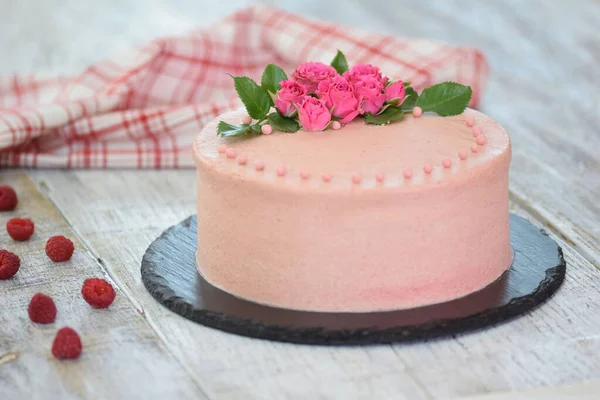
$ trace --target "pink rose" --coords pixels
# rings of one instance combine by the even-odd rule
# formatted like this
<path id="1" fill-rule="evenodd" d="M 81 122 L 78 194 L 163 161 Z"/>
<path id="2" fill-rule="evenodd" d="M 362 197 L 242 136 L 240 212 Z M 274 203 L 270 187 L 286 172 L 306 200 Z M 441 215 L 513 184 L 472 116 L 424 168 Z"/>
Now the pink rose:
<path id="1" fill-rule="evenodd" d="M 397 103 L 401 103 L 404 99 L 405 95 L 405 88 L 402 81 L 398 81 L 396 82 L 391 84 L 385 88 L 385 90 L 386 100 L 389 101 L 393 99 L 399 99 Z"/>
<path id="2" fill-rule="evenodd" d="M 301 124 L 305 131 L 320 131 L 324 129 L 331 120 L 331 115 L 323 100 L 309 96 L 305 96 L 302 103 L 298 108 L 299 119 Z"/>
<path id="3" fill-rule="evenodd" d="M 359 81 L 369 78 L 374 78 L 380 82 L 384 87 L 388 80 L 387 77 L 382 76 L 380 69 L 378 67 L 367 64 L 358 64 L 354 66 L 349 70 L 345 72 L 343 76 L 351 83 L 356 83 Z"/>
<path id="4" fill-rule="evenodd" d="M 365 112 L 375 114 L 379 111 L 386 100 L 386 96 L 383 92 L 383 84 L 374 77 L 366 77 L 362 80 L 361 80 L 355 84 L 354 89 L 361 103 L 360 108 Z"/>
<path id="5" fill-rule="evenodd" d="M 297 82 L 290 80 L 285 80 L 280 82 L 280 89 L 277 93 L 275 100 L 275 106 L 280 113 L 285 116 L 288 117 L 294 114 L 296 110 L 296 106 L 300 104 L 307 93 L 306 87 L 305 87 Z"/>
<path id="6" fill-rule="evenodd" d="M 318 84 L 322 81 L 327 81 L 332 79 L 338 75 L 335 69 L 328 65 L 318 62 L 307 62 L 299 65 L 292 75 L 292 78 L 299 83 L 306 86 L 308 92 L 313 93 L 317 90 Z"/>
<path id="7" fill-rule="evenodd" d="M 346 123 L 350 121 L 358 115 L 358 101 L 355 95 L 353 86 L 345 79 L 340 76 L 338 76 L 329 81 L 320 81 L 316 94 L 324 101 L 327 108 L 331 110 L 333 117 L 342 118 L 342 123 Z"/>

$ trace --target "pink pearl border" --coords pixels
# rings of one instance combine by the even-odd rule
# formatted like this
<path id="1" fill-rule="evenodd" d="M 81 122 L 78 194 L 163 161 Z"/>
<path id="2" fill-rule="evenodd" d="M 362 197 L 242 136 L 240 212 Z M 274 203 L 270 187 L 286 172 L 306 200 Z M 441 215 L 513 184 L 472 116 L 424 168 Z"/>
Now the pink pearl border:
<path id="1" fill-rule="evenodd" d="M 477 153 L 480 147 L 487 143 L 487 138 L 483 133 L 481 126 L 474 126 L 476 120 L 472 117 L 466 117 L 465 122 L 466 126 L 470 127 L 473 134 L 474 140 L 470 147 L 471 153 Z M 223 154 L 230 159 L 237 159 L 237 163 L 242 166 L 248 164 L 248 158 L 243 155 L 236 157 L 237 153 L 235 148 L 229 147 L 225 144 L 218 145 L 218 153 Z M 413 176 L 413 169 L 409 167 L 402 170 L 402 176 L 409 181 Z M 264 171 L 265 167 L 263 161 L 257 160 L 254 164 L 255 171 Z M 353 174 L 350 181 L 354 184 L 358 184 L 362 183 L 362 176 L 359 174 Z M 287 169 L 285 166 L 280 166 L 275 171 L 277 176 L 282 177 L 286 175 Z M 422 168 L 425 174 L 431 174 L 434 168 L 431 164 L 425 163 Z M 457 153 L 459 160 L 467 160 L 469 151 L 461 150 Z M 449 157 L 442 160 L 441 165 L 448 170 L 452 165 L 452 161 Z M 300 171 L 299 175 L 302 180 L 310 180 L 311 174 L 307 171 Z M 322 181 L 326 183 L 332 181 L 332 175 L 328 172 L 321 175 Z M 386 176 L 382 173 L 376 173 L 375 178 L 376 182 L 383 183 Z M 272 130 L 271 125 L 262 125 L 263 134 L 270 134 Z M 419 118 L 423 111 L 419 109 L 415 112 L 416 107 L 413 111 L 413 116 Z"/>

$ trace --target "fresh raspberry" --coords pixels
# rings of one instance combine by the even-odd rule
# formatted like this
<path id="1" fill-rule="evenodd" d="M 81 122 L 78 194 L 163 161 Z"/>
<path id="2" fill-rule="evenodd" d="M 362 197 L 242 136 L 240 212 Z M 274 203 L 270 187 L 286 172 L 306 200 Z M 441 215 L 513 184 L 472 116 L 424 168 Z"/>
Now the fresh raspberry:
<path id="1" fill-rule="evenodd" d="M 54 322 L 56 317 L 57 311 L 56 305 L 51 297 L 41 293 L 36 293 L 32 298 L 28 307 L 28 312 L 30 320 L 37 323 L 44 324 L 48 324 Z"/>
<path id="2" fill-rule="evenodd" d="M 8 186 L 0 186 L 0 211 L 7 211 L 14 210 L 16 207 L 18 202 L 16 193 L 12 187 Z"/>
<path id="3" fill-rule="evenodd" d="M 63 236 L 54 236 L 47 240 L 45 251 L 48 256 L 51 260 L 57 262 L 66 261 L 70 259 L 74 251 L 74 247 L 73 242 L 69 239 Z"/>
<path id="4" fill-rule="evenodd" d="M 116 296 L 116 292 L 110 283 L 103 279 L 98 278 L 85 279 L 81 292 L 84 299 L 88 304 L 95 308 L 106 308 L 112 304 Z"/>
<path id="5" fill-rule="evenodd" d="M 7 221 L 6 228 L 8 233 L 10 237 L 17 241 L 25 241 L 29 239 L 33 235 L 34 231 L 34 223 L 30 219 L 14 218 Z"/>
<path id="6" fill-rule="evenodd" d="M 20 267 L 20 258 L 16 255 L 8 251 L 4 250 L 0 250 L 0 280 L 6 280 L 12 278 L 16 274 Z"/>
<path id="7" fill-rule="evenodd" d="M 80 356 L 82 349 L 82 344 L 79 336 L 76 331 L 68 327 L 64 327 L 58 331 L 52 346 L 52 354 L 59 359 L 74 359 Z"/>

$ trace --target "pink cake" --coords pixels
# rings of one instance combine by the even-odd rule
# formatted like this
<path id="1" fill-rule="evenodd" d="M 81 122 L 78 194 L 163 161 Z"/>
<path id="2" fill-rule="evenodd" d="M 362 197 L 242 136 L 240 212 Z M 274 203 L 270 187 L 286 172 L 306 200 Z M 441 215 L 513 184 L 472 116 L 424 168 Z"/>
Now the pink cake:
<path id="1" fill-rule="evenodd" d="M 264 135 L 253 138 L 221 138 L 216 135 L 217 120 L 206 125 L 193 146 L 197 168 L 198 228 L 198 270 L 207 281 L 231 294 L 257 302 L 286 308 L 326 311 L 365 311 L 407 308 L 451 300 L 481 289 L 498 278 L 511 265 L 512 255 L 509 240 L 508 171 L 511 155 L 509 136 L 500 125 L 485 115 L 469 109 L 463 115 L 448 117 L 424 115 L 419 118 L 408 116 L 400 123 L 374 127 L 355 120 L 340 130 Z M 245 109 L 223 115 L 218 119 L 234 123 L 246 116 Z"/>
<path id="2" fill-rule="evenodd" d="M 467 108 L 472 89 L 454 82 L 444 82 L 423 90 L 420 96 L 408 83 L 387 78 L 373 65 L 349 66 L 340 51 L 330 66 L 320 63 L 302 63 L 288 80 L 284 71 L 273 65 L 267 66 L 260 85 L 246 77 L 234 77 L 235 87 L 246 108 L 224 114 L 206 125 L 193 145 L 197 171 L 198 233 L 197 265 L 199 273 L 213 285 L 240 298 L 277 307 L 303 310 L 359 312 L 411 308 L 452 300 L 482 289 L 497 279 L 511 266 L 512 254 L 509 238 L 508 175 L 511 151 L 508 133 L 489 117 Z"/>

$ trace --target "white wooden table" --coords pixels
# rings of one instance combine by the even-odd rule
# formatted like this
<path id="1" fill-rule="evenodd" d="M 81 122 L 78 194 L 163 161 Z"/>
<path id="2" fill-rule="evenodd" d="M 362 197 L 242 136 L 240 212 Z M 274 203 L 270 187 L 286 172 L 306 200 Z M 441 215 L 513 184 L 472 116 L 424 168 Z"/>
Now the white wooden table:
<path id="1" fill-rule="evenodd" d="M 431 399 L 435 398 L 524 399 L 600 398 L 600 183 L 600 2 L 579 0 L 570 2 L 528 1 L 351 1 L 285 0 L 276 3 L 288 10 L 400 36 L 425 36 L 445 41 L 478 46 L 488 56 L 492 70 L 482 109 L 505 125 L 511 134 L 514 148 L 511 170 L 510 194 L 512 210 L 545 228 L 563 248 L 568 264 L 566 281 L 560 291 L 540 308 L 516 320 L 482 332 L 418 344 L 351 348 L 310 347 L 248 339 L 206 328 L 183 319 L 157 304 L 142 286 L 139 271 L 141 257 L 151 241 L 165 229 L 195 212 L 194 171 L 112 171 L 0 170 L 0 183 L 14 186 L 20 192 L 19 214 L 35 219 L 37 233 L 30 243 L 15 243 L 0 235 L 0 247 L 20 253 L 24 264 L 16 279 L 0 283 L 0 399 L 150 398 L 207 399 Z M 247 3 L 242 0 L 224 2 L 149 0 L 144 1 L 2 0 L 0 19 L 0 73 L 47 70 L 57 73 L 72 73 L 97 60 L 160 35 L 179 33 L 214 21 Z M 118 288 L 118 298 L 109 310 L 91 310 L 78 294 L 83 279 L 93 276 L 109 277 Z M 54 360 L 49 351 L 56 328 L 68 324 L 81 332 L 85 350 L 80 360 L 71 363 Z M 32 295 L 39 291 L 52 295 L 60 311 L 55 325 L 41 326 L 29 323 L 25 309 Z M 59 233 L 74 238 L 77 250 L 71 262 L 55 265 L 47 261 L 43 249 L 46 237 Z M 13 214 L 0 213 L 0 227 Z"/>

